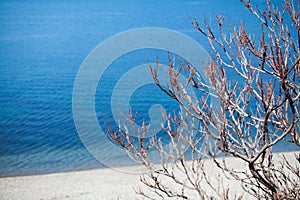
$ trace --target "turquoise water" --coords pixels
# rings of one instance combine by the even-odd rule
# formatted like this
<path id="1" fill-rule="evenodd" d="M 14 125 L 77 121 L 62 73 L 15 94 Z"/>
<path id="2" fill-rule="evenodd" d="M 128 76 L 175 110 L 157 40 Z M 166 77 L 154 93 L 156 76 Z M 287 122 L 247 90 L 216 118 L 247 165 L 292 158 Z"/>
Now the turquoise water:
<path id="1" fill-rule="evenodd" d="M 217 12 L 230 16 L 233 22 L 244 22 L 255 34 L 255 27 L 251 27 L 251 19 L 245 9 L 234 1 L 187 1 L 135 1 L 131 0 L 103 1 L 90 1 L 0 1 L 0 8 L 0 166 L 0 176 L 9 176 L 35 174 L 106 167 L 87 152 L 78 135 L 74 124 L 72 112 L 72 90 L 77 71 L 84 59 L 94 47 L 104 40 L 115 34 L 132 28 L 149 27 L 160 27 L 173 29 L 186 34 L 200 43 L 208 49 L 207 41 L 193 28 L 190 22 L 190 16 L 200 18 L 206 15 L 209 21 Z M 156 55 L 162 57 L 167 56 L 166 52 L 152 52 L 146 51 L 134 56 L 129 55 L 121 59 L 112 66 L 114 76 L 109 75 L 103 82 L 107 81 L 107 88 L 98 88 L 96 106 L 98 110 L 100 124 L 110 117 L 110 110 L 101 110 L 109 100 L 110 96 L 107 91 L 111 91 L 111 84 L 116 81 L 125 68 L 120 67 L 126 62 L 128 67 L 146 62 L 146 55 L 155 60 Z M 158 103 L 165 98 L 161 92 L 152 87 L 145 90 L 154 91 L 150 97 L 146 97 L 141 91 L 137 91 L 131 102 L 136 110 L 141 109 L 141 113 L 148 109 L 151 103 Z M 117 164 L 124 164 L 111 155 L 110 149 L 102 153 L 108 155 Z M 151 102 L 154 98 L 158 102 Z M 147 116 L 140 117 L 147 120 Z"/>

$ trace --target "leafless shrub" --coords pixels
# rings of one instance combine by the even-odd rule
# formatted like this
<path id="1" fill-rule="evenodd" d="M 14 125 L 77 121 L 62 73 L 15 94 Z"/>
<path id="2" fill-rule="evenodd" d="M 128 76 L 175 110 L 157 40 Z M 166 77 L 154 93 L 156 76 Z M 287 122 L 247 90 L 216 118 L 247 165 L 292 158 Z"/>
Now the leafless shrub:
<path id="1" fill-rule="evenodd" d="M 289 158 L 274 156 L 273 147 L 280 142 L 291 143 L 300 147 L 299 120 L 300 78 L 299 49 L 300 35 L 299 4 L 297 9 L 292 1 L 285 0 L 280 8 L 273 6 L 269 0 L 265 9 L 261 10 L 254 8 L 250 1 L 241 0 L 242 4 L 257 18 L 257 27 L 261 29 L 259 38 L 252 37 L 243 25 L 236 27 L 226 23 L 224 17 L 217 15 L 218 29 L 214 30 L 205 19 L 202 25 L 194 18 L 191 23 L 208 39 L 213 55 L 211 63 L 201 72 L 196 70 L 200 67 L 189 64 L 181 63 L 176 66 L 169 57 L 167 88 L 162 87 L 157 71 L 160 66 L 158 60 L 156 66 L 148 66 L 156 84 L 169 96 L 174 99 L 180 104 L 182 111 L 179 117 L 164 113 L 167 124 L 164 128 L 170 139 L 168 146 L 164 146 L 162 139 L 153 137 L 146 142 L 147 127 L 144 123 L 142 128 L 135 129 L 134 125 L 135 117 L 133 113 L 123 117 L 129 122 L 117 130 L 108 127 L 109 138 L 125 149 L 132 158 L 141 162 L 147 167 L 148 171 L 141 176 L 141 182 L 145 184 L 149 191 L 137 190 L 139 194 L 151 199 L 171 197 L 186 199 L 241 199 L 243 194 L 231 193 L 223 180 L 232 179 L 239 182 L 245 193 L 259 199 L 300 199 L 300 174 L 299 167 L 300 161 L 299 154 Z M 222 170 L 221 176 L 206 173 L 209 167 L 205 167 L 206 158 L 212 158 L 215 166 Z M 226 159 L 219 159 L 219 155 L 229 155 L 239 160 L 245 168 L 237 169 Z M 155 165 L 149 157 L 150 150 L 158 152 L 160 156 L 160 165 Z M 188 93 L 187 87 L 191 87 L 203 93 L 202 98 L 197 98 Z M 126 127 L 131 126 L 139 137 L 133 138 Z M 187 78 L 187 82 L 183 83 L 179 81 L 179 76 L 183 73 Z M 229 72 L 237 77 L 235 81 L 228 78 Z M 228 26 L 230 31 L 224 32 L 224 26 Z M 212 104 L 212 100 L 218 102 L 219 106 Z M 208 81 L 204 82 L 203 73 Z"/>

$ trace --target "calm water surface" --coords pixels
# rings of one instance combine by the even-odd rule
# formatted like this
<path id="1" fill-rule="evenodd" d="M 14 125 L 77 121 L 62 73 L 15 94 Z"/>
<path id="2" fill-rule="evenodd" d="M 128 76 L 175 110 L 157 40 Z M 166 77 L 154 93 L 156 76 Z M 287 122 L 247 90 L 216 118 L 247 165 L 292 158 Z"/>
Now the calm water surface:
<path id="1" fill-rule="evenodd" d="M 190 1 L 136 1 L 131 0 L 102 1 L 0 1 L 0 8 L 0 163 L 0 176 L 9 176 L 35 174 L 105 167 L 87 152 L 80 140 L 75 127 L 72 114 L 72 90 L 76 74 L 83 60 L 94 47 L 107 38 L 119 32 L 134 28 L 147 27 L 160 27 L 173 29 L 186 34 L 196 40 L 208 49 L 207 41 L 199 35 L 190 23 L 190 16 L 200 18 L 206 15 L 209 21 L 218 12 L 229 16 L 233 22 L 243 22 L 255 33 L 255 27 L 251 27 L 251 18 L 237 1 L 210 1 L 206 0 Z M 145 57 L 139 58 L 129 55 L 114 64 L 115 70 L 114 76 L 107 76 L 107 88 L 118 76 L 118 67 L 125 63 L 135 65 L 145 61 Z M 102 103 L 108 102 L 110 96 L 105 92 L 106 88 L 100 88 L 97 93 L 97 108 L 101 108 Z M 136 95 L 135 107 L 143 106 L 149 97 Z M 122 163 L 108 150 L 102 153 L 118 163 Z M 155 97 L 150 98 L 161 99 L 161 93 L 154 92 Z M 155 52 L 150 52 L 151 56 L 155 58 Z"/>

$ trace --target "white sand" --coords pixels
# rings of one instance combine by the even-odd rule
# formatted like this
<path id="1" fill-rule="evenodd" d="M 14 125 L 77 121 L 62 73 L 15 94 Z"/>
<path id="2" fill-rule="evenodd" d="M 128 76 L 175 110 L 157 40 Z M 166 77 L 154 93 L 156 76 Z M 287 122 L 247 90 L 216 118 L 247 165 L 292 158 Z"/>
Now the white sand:
<path id="1" fill-rule="evenodd" d="M 133 189 L 139 185 L 139 174 L 128 173 L 122 172 L 107 168 L 108 169 L 100 169 L 84 171 L 73 172 L 31 176 L 17 177 L 0 178 L 0 200 L 57 200 L 70 199 L 74 200 L 119 199 L 142 199 L 141 197 L 136 195 Z M 243 193 L 238 182 L 230 181 L 225 184 L 232 188 L 237 192 L 241 194 Z M 207 164 L 207 168 L 213 176 L 219 171 L 210 160 Z M 232 158 L 225 158 L 230 159 L 228 163 L 232 163 L 232 167 L 237 167 L 240 169 L 247 168 Z M 128 168 L 122 168 L 126 171 L 133 171 L 137 170 L 137 167 L 132 167 Z M 290 159 L 294 152 L 284 153 Z"/>
<path id="2" fill-rule="evenodd" d="M 99 199 L 136 199 L 136 195 L 132 187 L 138 185 L 140 175 L 121 172 L 107 168 L 105 169 L 101 169 L 82 171 L 42 175 L 18 177 L 0 178 L 0 200 L 51 200 L 72 199 L 77 200 L 89 199 L 94 200 Z"/>

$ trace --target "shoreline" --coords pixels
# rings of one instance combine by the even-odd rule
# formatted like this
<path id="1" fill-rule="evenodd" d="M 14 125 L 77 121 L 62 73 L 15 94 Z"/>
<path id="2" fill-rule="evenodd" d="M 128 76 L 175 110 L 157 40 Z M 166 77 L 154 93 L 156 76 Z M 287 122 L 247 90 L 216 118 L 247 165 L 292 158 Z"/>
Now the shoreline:
<path id="1" fill-rule="evenodd" d="M 25 200 L 29 199 L 34 200 L 58 200 L 63 199 L 67 200 L 102 199 L 141 199 L 141 196 L 136 195 L 133 188 L 136 188 L 143 185 L 139 181 L 140 173 L 128 173 L 133 171 L 137 172 L 142 170 L 141 166 L 127 166 L 116 168 L 118 169 L 108 168 L 93 169 L 70 172 L 62 172 L 49 174 L 25 176 L 6 177 L 0 178 L 0 200 Z M 219 173 L 218 170 L 208 158 L 206 163 L 208 164 L 207 169 L 214 174 Z M 239 183 L 226 180 L 226 183 L 237 190 L 235 192 L 242 194 Z M 229 161 L 239 168 L 244 169 L 242 168 L 246 167 L 232 157 L 228 157 Z M 295 152 L 299 155 L 300 151 L 289 151 L 285 152 L 275 153 L 276 155 L 283 154 L 288 157 L 293 156 Z"/>
<path id="2" fill-rule="evenodd" d="M 62 171 L 57 170 L 48 172 L 37 172 L 39 173 L 30 172 L 16 173 L 16 175 L 1 175 L 0 173 L 0 179 L 7 178 L 19 177 L 36 176 L 40 176 L 52 174 L 70 173 L 74 172 L 89 171 L 105 169 L 113 169 L 116 171 L 124 171 L 122 170 L 117 170 L 119 169 L 136 168 L 140 166 L 139 164 L 133 165 L 134 164 L 130 164 L 128 165 L 122 165 L 106 166 L 104 165 L 99 167 L 95 166 L 94 167 L 78 169 L 70 170 L 60 170 Z M 294 148 L 284 151 L 274 149 L 273 152 L 275 154 L 288 153 L 292 153 L 299 152 L 300 154 L 300 149 L 298 150 L 297 150 Z M 223 156 L 218 157 L 221 158 L 223 158 Z M 227 157 L 230 158 L 230 156 Z"/>

